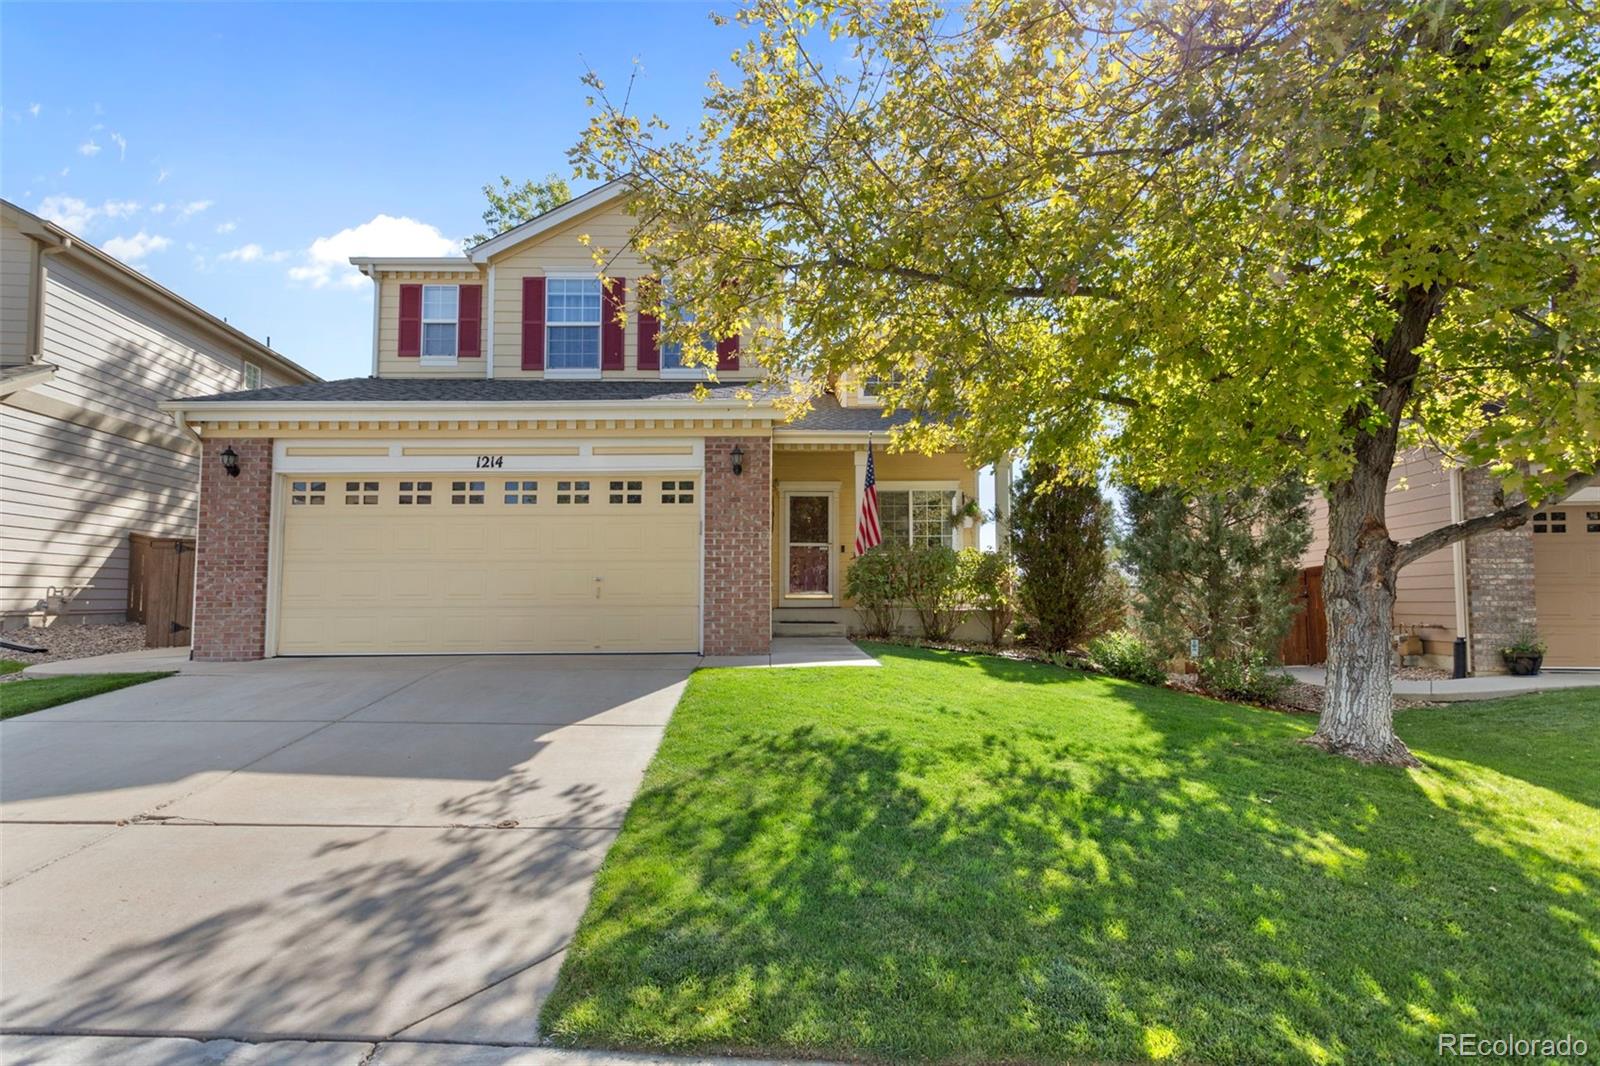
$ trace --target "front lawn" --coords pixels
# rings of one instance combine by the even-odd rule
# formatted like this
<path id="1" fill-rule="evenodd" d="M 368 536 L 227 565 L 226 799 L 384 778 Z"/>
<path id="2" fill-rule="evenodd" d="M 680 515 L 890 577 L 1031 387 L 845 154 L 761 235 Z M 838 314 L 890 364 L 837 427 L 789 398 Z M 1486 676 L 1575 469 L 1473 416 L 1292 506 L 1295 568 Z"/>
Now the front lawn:
<path id="1" fill-rule="evenodd" d="M 563 1044 L 905 1060 L 1419 1061 L 1436 1058 L 1436 1032 L 1595 1037 L 1600 1021 L 1600 692 L 1579 690 L 1402 714 L 1400 734 L 1429 765 L 1423 772 L 1364 767 L 1296 745 L 1314 722 L 1031 663 L 875 645 L 883 669 L 714 670 L 695 674 L 614 847 L 540 1022 Z"/>
<path id="2" fill-rule="evenodd" d="M 120 673 L 64 676 L 17 680 L 0 685 L 0 720 L 6 719 L 172 675 L 168 672 Z"/>

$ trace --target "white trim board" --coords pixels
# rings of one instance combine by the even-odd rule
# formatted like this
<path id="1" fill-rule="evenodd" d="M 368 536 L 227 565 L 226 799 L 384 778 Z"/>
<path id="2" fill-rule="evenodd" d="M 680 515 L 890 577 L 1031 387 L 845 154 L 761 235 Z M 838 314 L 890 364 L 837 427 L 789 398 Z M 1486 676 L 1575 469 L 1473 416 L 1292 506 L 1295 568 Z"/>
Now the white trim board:
<path id="1" fill-rule="evenodd" d="M 387 440 L 297 437 L 274 440 L 273 462 L 276 473 L 474 473 L 490 477 L 509 472 L 551 473 L 564 472 L 694 472 L 698 478 L 704 472 L 704 441 L 698 438 L 624 438 L 525 440 L 453 438 L 418 438 Z M 499 457 L 501 465 L 490 467 L 476 466 L 480 456 Z M 434 454 L 406 454 L 407 449 L 423 449 Z M 346 448 L 350 454 L 331 454 Z M 438 454 L 447 448 L 456 454 Z"/>

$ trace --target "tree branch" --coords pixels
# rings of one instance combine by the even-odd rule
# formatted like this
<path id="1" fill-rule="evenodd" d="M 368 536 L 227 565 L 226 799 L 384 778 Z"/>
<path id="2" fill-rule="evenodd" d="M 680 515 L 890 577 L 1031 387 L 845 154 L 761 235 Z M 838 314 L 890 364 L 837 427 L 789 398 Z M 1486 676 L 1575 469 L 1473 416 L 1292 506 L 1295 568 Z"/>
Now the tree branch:
<path id="1" fill-rule="evenodd" d="M 1539 503 L 1528 501 L 1435 529 L 1398 546 L 1395 561 L 1395 570 L 1400 569 L 1422 557 L 1480 533 L 1501 529 L 1512 529 L 1524 524 L 1537 508 L 1550 506 L 1551 500 L 1545 500 Z M 1599 479 L 1595 471 L 1571 473 L 1565 480 L 1564 489 L 1554 498 L 1558 502 Z"/>

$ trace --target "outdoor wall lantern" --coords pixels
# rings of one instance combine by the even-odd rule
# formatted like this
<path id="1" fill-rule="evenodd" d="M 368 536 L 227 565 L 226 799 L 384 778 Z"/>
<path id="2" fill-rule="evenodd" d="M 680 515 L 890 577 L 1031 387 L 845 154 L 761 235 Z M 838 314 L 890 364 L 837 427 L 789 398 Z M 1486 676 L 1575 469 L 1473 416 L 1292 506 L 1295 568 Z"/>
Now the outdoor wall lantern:
<path id="1" fill-rule="evenodd" d="M 730 454 L 732 473 L 736 476 L 742 475 L 744 454 L 741 446 L 735 445 Z"/>
<path id="2" fill-rule="evenodd" d="M 237 477 L 240 473 L 238 456 L 230 445 L 221 454 L 222 465 L 230 477 Z"/>

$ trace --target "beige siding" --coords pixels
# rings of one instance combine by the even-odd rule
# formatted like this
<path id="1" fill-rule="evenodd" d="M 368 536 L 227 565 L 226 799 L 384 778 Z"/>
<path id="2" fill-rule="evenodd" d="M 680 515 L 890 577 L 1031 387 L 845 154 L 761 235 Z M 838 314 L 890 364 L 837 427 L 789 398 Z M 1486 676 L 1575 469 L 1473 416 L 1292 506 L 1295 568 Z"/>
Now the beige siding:
<path id="1" fill-rule="evenodd" d="M 38 252 L 36 243 L 21 232 L 7 216 L 0 228 L 0 365 L 11 366 L 26 362 L 33 354 L 30 334 L 32 330 L 35 276 Z"/>
<path id="2" fill-rule="evenodd" d="M 1447 548 L 1419 559 L 1402 570 L 1398 578 L 1395 617 L 1397 626 L 1415 626 L 1431 654 L 1448 654 L 1456 632 L 1452 555 Z M 1417 449 L 1400 455 L 1390 476 L 1387 512 L 1390 536 L 1401 543 L 1450 522 L 1450 476 L 1435 453 Z M 1323 566 L 1327 548 L 1327 501 L 1319 495 L 1313 499 L 1311 514 L 1313 539 L 1301 561 L 1303 567 Z"/>
<path id="3" fill-rule="evenodd" d="M 572 275 L 595 276 L 598 271 L 593 254 L 600 248 L 609 253 L 607 274 L 625 279 L 626 311 L 624 371 L 604 371 L 605 379 L 659 378 L 659 371 L 637 369 L 637 298 L 639 278 L 649 272 L 631 248 L 629 237 L 634 221 L 621 204 L 614 203 L 596 209 L 526 243 L 508 249 L 494 259 L 494 292 L 489 294 L 487 266 L 477 279 L 464 275 L 382 275 L 378 328 L 379 376 L 481 376 L 487 372 L 481 359 L 462 359 L 455 368 L 423 367 L 417 359 L 398 357 L 399 290 L 402 284 L 485 284 L 485 331 L 487 345 L 490 318 L 493 322 L 495 377 L 543 377 L 542 372 L 523 371 L 521 364 L 522 279 L 529 276 Z M 720 380 L 749 380 L 759 373 L 743 365 L 740 371 L 720 374 Z"/>
<path id="4" fill-rule="evenodd" d="M 126 605 L 127 534 L 193 534 L 199 448 L 155 405 L 168 398 L 242 388 L 244 381 L 242 353 L 224 351 L 122 288 L 50 256 L 45 271 L 42 359 L 59 368 L 52 380 L 16 395 L 0 411 L 0 444 L 6 457 L 0 472 L 0 610 L 10 619 L 35 611 L 45 597 L 63 593 L 73 601 L 72 617 L 78 620 L 120 621 Z M 283 383 L 284 377 L 263 371 L 263 384 Z"/>
<path id="5" fill-rule="evenodd" d="M 482 377 L 486 374 L 484 357 L 460 359 L 455 367 L 423 366 L 419 358 L 399 358 L 398 353 L 399 321 L 399 302 L 401 287 L 408 284 L 435 285 L 485 284 L 484 278 L 468 274 L 435 274 L 410 273 L 400 276 L 385 276 L 381 279 L 378 323 L 379 377 Z M 485 304 L 488 298 L 485 290 Z"/>
<path id="6" fill-rule="evenodd" d="M 834 549 L 839 559 L 836 571 L 836 593 L 841 602 L 844 580 L 853 551 L 857 515 L 854 453 L 849 450 L 789 450 L 780 448 L 774 453 L 773 476 L 774 483 L 773 518 L 772 605 L 782 606 L 782 566 L 785 523 L 781 512 L 783 491 L 787 483 L 829 484 L 838 487 L 833 517 Z M 891 454 L 880 450 L 874 453 L 876 474 L 880 488 L 892 488 L 894 482 L 954 482 L 967 497 L 978 497 L 978 470 L 969 466 L 965 454 L 952 451 L 931 456 L 907 453 Z M 959 547 L 977 546 L 978 529 L 957 530 Z"/>

